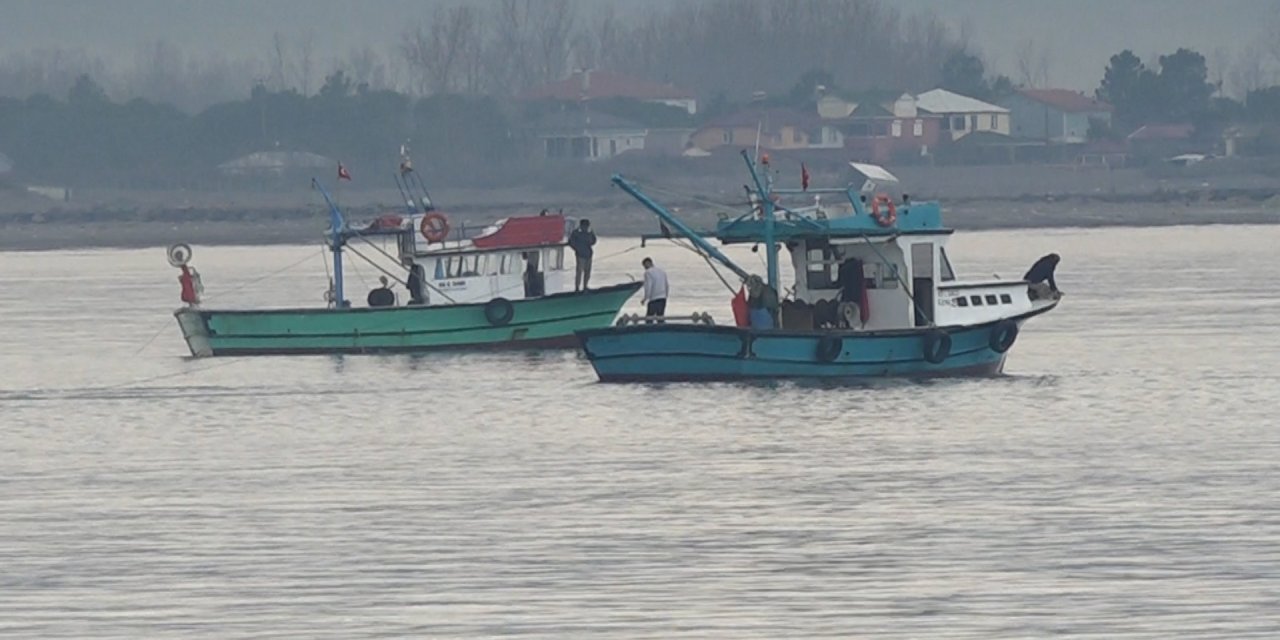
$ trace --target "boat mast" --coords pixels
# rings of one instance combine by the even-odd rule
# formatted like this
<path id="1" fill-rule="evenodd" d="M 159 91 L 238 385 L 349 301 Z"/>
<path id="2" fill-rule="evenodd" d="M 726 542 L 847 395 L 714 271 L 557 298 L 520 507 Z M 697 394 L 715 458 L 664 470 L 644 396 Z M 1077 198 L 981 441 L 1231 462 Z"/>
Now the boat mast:
<path id="1" fill-rule="evenodd" d="M 325 189 L 313 177 L 312 186 L 321 192 L 330 210 L 330 228 L 327 235 L 332 254 L 334 267 L 334 289 L 335 299 L 333 303 L 335 308 L 342 308 L 345 304 L 343 277 L 342 247 L 345 243 L 345 238 L 343 234 L 345 227 L 345 222 L 340 211 Z"/>
<path id="2" fill-rule="evenodd" d="M 756 168 L 755 164 L 747 152 L 743 150 L 742 155 L 751 174 L 761 201 L 761 207 L 763 218 L 763 240 L 766 246 L 767 266 L 767 285 L 776 292 L 778 291 L 778 252 L 775 240 L 774 210 L 775 206 L 771 196 L 771 181 L 767 174 L 763 182 Z"/>
<path id="3" fill-rule="evenodd" d="M 708 255 L 727 267 L 744 281 L 748 279 L 750 274 L 731 260 L 696 232 L 686 225 L 673 214 L 644 194 L 634 185 L 620 175 L 616 174 L 610 179 L 617 185 L 653 212 L 662 220 L 674 228 L 682 235 L 687 238 Z"/>

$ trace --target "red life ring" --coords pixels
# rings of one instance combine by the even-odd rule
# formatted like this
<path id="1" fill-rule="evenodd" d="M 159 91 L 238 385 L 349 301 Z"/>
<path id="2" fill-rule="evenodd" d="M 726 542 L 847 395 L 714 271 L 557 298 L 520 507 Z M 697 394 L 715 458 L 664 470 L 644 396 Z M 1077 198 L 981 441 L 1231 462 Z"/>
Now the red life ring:
<path id="1" fill-rule="evenodd" d="M 424 216 L 420 224 L 420 232 L 427 241 L 435 243 L 442 242 L 447 236 L 450 229 L 449 223 L 446 217 L 440 213 L 431 213 Z"/>
<path id="2" fill-rule="evenodd" d="M 897 220 L 896 204 L 885 194 L 878 194 L 872 199 L 871 213 L 872 217 L 876 220 L 877 224 L 883 227 L 890 227 L 895 225 Z M 887 211 L 883 216 L 881 213 L 881 204 L 887 205 Z"/>

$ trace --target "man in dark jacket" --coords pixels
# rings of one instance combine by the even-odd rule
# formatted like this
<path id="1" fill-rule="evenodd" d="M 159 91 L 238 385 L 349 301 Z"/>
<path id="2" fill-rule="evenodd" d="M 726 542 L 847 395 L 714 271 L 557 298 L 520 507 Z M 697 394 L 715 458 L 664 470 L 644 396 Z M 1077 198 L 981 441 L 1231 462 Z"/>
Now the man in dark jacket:
<path id="1" fill-rule="evenodd" d="M 1038 259 L 1024 276 L 1023 279 L 1032 285 L 1047 281 L 1052 292 L 1058 292 L 1054 275 L 1057 266 L 1060 260 L 1060 256 L 1054 252 Z"/>
<path id="2" fill-rule="evenodd" d="M 584 219 L 580 222 L 579 227 L 573 230 L 568 240 L 568 244 L 575 254 L 576 258 L 575 285 L 575 291 L 586 290 L 589 283 L 593 254 L 593 247 L 596 242 L 596 236 L 590 228 L 589 220 Z"/>

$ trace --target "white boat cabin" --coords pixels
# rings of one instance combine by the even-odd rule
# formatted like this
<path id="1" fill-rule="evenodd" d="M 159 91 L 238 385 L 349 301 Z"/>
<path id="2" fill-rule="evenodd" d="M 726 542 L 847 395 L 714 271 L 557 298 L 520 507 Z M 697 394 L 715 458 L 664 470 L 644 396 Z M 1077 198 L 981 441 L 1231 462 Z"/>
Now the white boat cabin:
<path id="1" fill-rule="evenodd" d="M 572 287 L 572 259 L 566 272 L 567 221 L 561 214 L 502 219 L 473 237 L 431 242 L 418 232 L 422 217 L 414 216 L 412 227 L 399 235 L 399 251 L 402 265 L 416 264 L 422 267 L 426 285 L 426 300 L 428 305 L 482 303 L 498 297 L 514 300 L 539 297 L 560 292 Z"/>
<path id="2" fill-rule="evenodd" d="M 965 280 L 959 278 L 947 255 L 946 246 L 950 231 L 935 233 L 913 233 L 882 237 L 808 238 L 791 242 L 791 256 L 796 278 L 792 299 L 782 303 L 782 327 L 792 329 L 812 329 L 828 327 L 858 330 L 882 330 L 929 326 L 974 325 L 1024 314 L 1033 310 L 1028 285 L 1024 280 L 1002 280 L 989 278 Z M 843 265 L 846 273 L 859 266 L 864 294 L 855 307 L 840 307 L 851 295 L 841 292 L 846 288 L 840 278 Z M 856 293 L 857 286 L 848 289 Z"/>

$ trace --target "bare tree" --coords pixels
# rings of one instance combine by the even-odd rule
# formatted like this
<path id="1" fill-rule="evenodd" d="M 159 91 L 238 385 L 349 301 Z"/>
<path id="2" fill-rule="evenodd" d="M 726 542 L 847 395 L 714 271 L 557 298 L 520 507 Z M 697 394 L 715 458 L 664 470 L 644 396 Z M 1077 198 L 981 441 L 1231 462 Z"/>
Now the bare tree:
<path id="1" fill-rule="evenodd" d="M 564 73 L 569 57 L 574 18 L 574 11 L 568 0 L 542 0 L 533 4 L 526 0 L 526 16 L 531 22 L 532 31 L 530 35 L 538 55 L 538 63 L 534 70 L 533 82 L 538 83 L 559 79 Z"/>
<path id="2" fill-rule="evenodd" d="M 268 78 L 268 86 L 278 91 L 284 90 L 287 86 L 287 77 L 290 67 L 288 48 L 283 35 L 278 31 L 273 33 L 270 54 L 270 70 Z"/>
<path id="3" fill-rule="evenodd" d="M 352 49 L 349 53 L 343 67 L 357 86 L 364 86 L 374 89 L 382 89 L 388 86 L 388 74 L 387 65 L 373 49 L 367 45 L 359 48 Z"/>
<path id="4" fill-rule="evenodd" d="M 1231 62 L 1231 55 L 1225 47 L 1217 46 L 1207 58 L 1208 74 L 1208 80 L 1215 88 L 1218 95 L 1225 95 L 1227 90 L 1226 87 L 1226 78 Z"/>
<path id="5" fill-rule="evenodd" d="M 311 95 L 311 82 L 314 72 L 313 64 L 314 46 L 314 31 L 309 30 L 300 36 L 298 45 L 297 85 L 303 96 Z"/>
<path id="6" fill-rule="evenodd" d="M 490 13 L 488 25 L 488 44 L 486 48 L 486 65 L 493 92 L 501 94 L 513 94 L 530 85 L 532 73 L 531 46 L 525 29 L 528 23 L 526 9 L 529 5 L 528 0 L 501 0 Z"/>
<path id="7" fill-rule="evenodd" d="M 1036 49 L 1034 41 L 1028 38 L 1019 41 L 1015 50 L 1015 62 L 1018 85 L 1031 88 L 1037 87 L 1036 54 Z"/>
<path id="8" fill-rule="evenodd" d="M 1042 48 L 1039 53 L 1036 64 L 1037 77 L 1041 87 L 1050 87 L 1050 79 L 1051 65 L 1053 59 L 1048 48 Z"/>
<path id="9" fill-rule="evenodd" d="M 1262 87 L 1266 80 L 1264 61 L 1265 54 L 1256 45 L 1250 44 L 1243 49 L 1237 57 L 1229 73 L 1230 79 L 1231 93 L 1242 98 L 1252 91 Z"/>
<path id="10" fill-rule="evenodd" d="M 416 85 L 419 93 L 445 93 L 458 90 L 460 84 L 467 84 L 465 79 L 469 58 L 480 38 L 478 17 L 475 10 L 468 6 L 459 6 L 448 10 L 437 9 L 433 16 L 429 30 L 419 25 L 402 36 L 402 53 L 416 77 Z"/>

